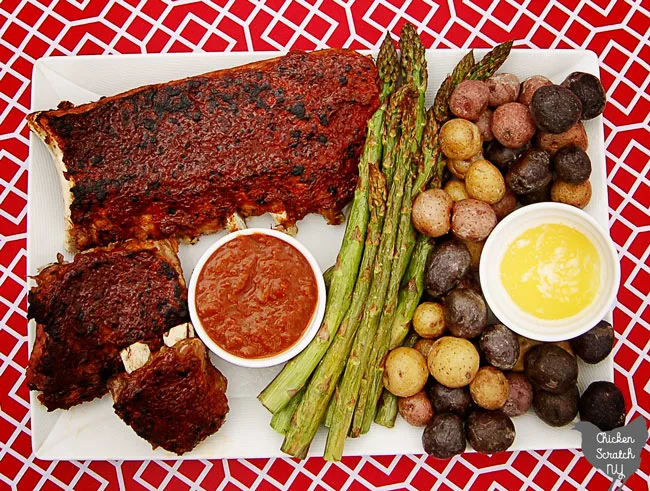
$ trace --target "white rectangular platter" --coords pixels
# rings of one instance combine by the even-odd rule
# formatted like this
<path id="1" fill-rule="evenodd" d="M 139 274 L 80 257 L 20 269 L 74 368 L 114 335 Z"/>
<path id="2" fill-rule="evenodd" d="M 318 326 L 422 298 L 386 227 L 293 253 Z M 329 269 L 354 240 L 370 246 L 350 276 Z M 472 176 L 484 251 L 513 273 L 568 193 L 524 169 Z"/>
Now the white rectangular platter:
<path id="1" fill-rule="evenodd" d="M 54 109 L 62 99 L 80 104 L 146 84 L 157 83 L 239 65 L 279 55 L 279 53 L 216 53 L 210 54 L 139 55 L 51 58 L 38 60 L 34 66 L 32 92 L 32 110 Z M 31 392 L 32 444 L 37 457 L 43 459 L 174 459 L 179 457 L 161 449 L 153 450 L 114 414 L 110 396 L 63 411 L 47 412 Z M 283 456 L 280 447 L 283 438 L 269 427 L 270 415 L 255 397 L 280 369 L 243 369 L 213 357 L 214 363 L 228 379 L 229 414 L 221 430 L 181 458 L 251 458 Z M 32 133 L 30 141 L 29 199 L 28 206 L 28 275 L 35 275 L 39 267 L 54 261 L 58 252 L 71 259 L 64 251 L 64 208 L 59 179 L 53 161 L 44 144 Z M 570 72 L 578 70 L 598 74 L 598 59 L 593 52 L 572 50 L 514 50 L 502 70 L 516 74 L 522 79 L 533 74 L 542 74 L 559 84 Z M 422 429 L 411 427 L 399 418 L 394 429 L 374 425 L 368 434 L 356 439 L 347 439 L 345 455 L 420 454 Z M 569 426 L 560 429 L 547 426 L 530 413 L 515 419 L 517 434 L 512 450 L 575 448 L 580 446 L 580 435 Z M 608 225 L 608 215 L 603 125 L 600 117 L 585 124 L 589 139 L 588 152 L 593 164 L 592 182 L 593 197 L 586 210 L 606 229 Z M 344 226 L 328 227 L 321 216 L 309 216 L 297 224 L 300 231 L 297 237 L 315 256 L 323 270 L 334 263 L 343 236 Z M 460 50 L 428 51 L 429 81 L 427 104 L 431 104 L 435 91 L 465 52 Z M 181 245 L 180 253 L 184 275 L 188 279 L 196 262 L 206 248 L 226 232 L 200 238 L 196 245 Z M 597 365 L 580 364 L 579 390 L 583 391 L 592 380 L 613 380 L 613 361 L 611 357 Z M 322 455 L 326 433 L 321 430 L 312 444 L 310 455 Z M 271 227 L 271 217 L 265 216 L 249 220 L 249 226 Z M 34 321 L 29 326 L 30 348 L 34 340 Z M 485 51 L 477 51 L 477 58 Z"/>

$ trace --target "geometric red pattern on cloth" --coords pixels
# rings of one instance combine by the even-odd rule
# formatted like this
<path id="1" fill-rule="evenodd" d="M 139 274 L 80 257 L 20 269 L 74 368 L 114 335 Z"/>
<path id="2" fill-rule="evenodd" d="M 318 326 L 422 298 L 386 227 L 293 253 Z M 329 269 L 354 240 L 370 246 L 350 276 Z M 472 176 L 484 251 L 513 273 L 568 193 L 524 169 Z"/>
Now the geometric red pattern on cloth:
<path id="1" fill-rule="evenodd" d="M 471 454 L 440 462 L 425 455 L 347 458 L 335 465 L 315 457 L 302 462 L 292 459 L 225 460 L 162 462 L 49 462 L 36 460 L 31 452 L 28 392 L 23 380 L 27 360 L 26 289 L 26 214 L 28 155 L 28 130 L 23 119 L 30 106 L 30 80 L 35 59 L 55 55 L 302 49 L 332 47 L 377 48 L 386 28 L 396 35 L 405 20 L 416 25 L 427 48 L 486 47 L 513 37 L 517 48 L 586 48 L 597 52 L 609 103 L 604 113 L 611 231 L 621 260 L 623 277 L 613 321 L 617 335 L 614 378 L 625 394 L 631 417 L 641 415 L 650 420 L 650 301 L 648 295 L 650 287 L 650 179 L 650 5 L 642 0 L 568 0 L 563 2 L 475 0 L 439 2 L 409 1 L 233 0 L 204 3 L 185 0 L 62 1 L 2 0 L 0 7 L 0 379 L 0 489 L 148 490 L 165 488 L 177 490 L 294 489 L 328 490 L 395 489 L 527 489 L 542 490 L 606 489 L 610 481 L 588 463 L 579 451 L 506 452 L 492 457 Z M 643 449 L 641 470 L 628 480 L 625 490 L 649 489 L 650 446 Z"/>

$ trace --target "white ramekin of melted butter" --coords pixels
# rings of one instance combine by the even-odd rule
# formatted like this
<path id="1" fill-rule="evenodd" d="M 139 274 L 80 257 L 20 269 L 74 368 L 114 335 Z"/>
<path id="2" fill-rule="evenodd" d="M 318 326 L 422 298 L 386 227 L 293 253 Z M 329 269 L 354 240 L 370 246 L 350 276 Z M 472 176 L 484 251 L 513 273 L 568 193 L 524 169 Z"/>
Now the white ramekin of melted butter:
<path id="1" fill-rule="evenodd" d="M 574 207 L 557 203 L 540 203 L 520 208 L 500 222 L 487 239 L 480 264 L 480 281 L 486 301 L 497 319 L 521 335 L 541 341 L 560 341 L 578 336 L 597 324 L 613 306 L 620 281 L 620 266 L 614 245 L 609 236 L 590 215 Z"/>

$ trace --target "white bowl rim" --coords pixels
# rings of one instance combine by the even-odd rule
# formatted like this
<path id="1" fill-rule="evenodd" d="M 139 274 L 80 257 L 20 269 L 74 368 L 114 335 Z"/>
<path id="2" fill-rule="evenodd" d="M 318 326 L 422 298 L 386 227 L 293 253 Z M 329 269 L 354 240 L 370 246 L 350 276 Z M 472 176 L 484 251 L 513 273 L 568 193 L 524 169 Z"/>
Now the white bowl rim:
<path id="1" fill-rule="evenodd" d="M 601 238 L 606 246 L 601 255 L 606 267 L 611 267 L 613 275 L 611 282 L 602 287 L 606 294 L 599 294 L 603 299 L 600 307 L 589 317 L 576 320 L 569 327 L 565 327 L 561 334 L 549 333 L 546 327 L 540 326 L 538 330 L 532 329 L 522 326 L 520 322 L 524 314 L 516 309 L 507 312 L 500 309 L 491 289 L 492 282 L 499 280 L 490 276 L 488 271 L 497 267 L 496 261 L 481 261 L 479 268 L 479 276 L 484 297 L 488 306 L 498 320 L 515 332 L 521 335 L 538 341 L 549 342 L 563 341 L 577 337 L 586 332 L 600 322 L 613 307 L 619 290 L 621 274 L 619 258 L 614 244 L 607 231 L 588 213 L 576 207 L 562 203 L 550 202 L 544 202 L 524 206 L 516 210 L 499 222 L 486 240 L 482 253 L 482 257 L 499 257 L 493 249 L 498 246 L 501 235 L 507 233 L 509 225 L 527 215 L 538 214 L 552 211 L 559 214 L 564 214 L 584 223 L 593 233 Z M 517 235 L 523 233 L 527 228 L 518 229 Z"/>
<path id="2" fill-rule="evenodd" d="M 326 301 L 326 290 L 322 272 L 316 260 L 306 247 L 296 239 L 283 232 L 272 229 L 260 228 L 248 228 L 232 232 L 219 239 L 206 250 L 198 261 L 192 272 L 188 289 L 188 306 L 191 319 L 196 332 L 206 346 L 218 357 L 233 364 L 248 368 L 264 368 L 274 366 L 290 360 L 304 350 L 315 336 L 324 316 Z M 209 258 L 223 245 L 238 237 L 259 234 L 277 238 L 293 246 L 308 262 L 316 279 L 317 289 L 317 305 L 309 325 L 297 342 L 287 349 L 275 355 L 261 358 L 243 358 L 228 352 L 211 339 L 201 324 L 195 305 L 195 293 L 198 277 Z"/>

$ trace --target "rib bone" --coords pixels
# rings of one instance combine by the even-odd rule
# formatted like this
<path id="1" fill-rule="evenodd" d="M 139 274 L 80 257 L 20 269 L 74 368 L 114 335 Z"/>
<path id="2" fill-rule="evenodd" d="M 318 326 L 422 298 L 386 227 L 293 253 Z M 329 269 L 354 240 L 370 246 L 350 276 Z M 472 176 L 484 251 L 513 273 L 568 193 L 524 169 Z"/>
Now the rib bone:
<path id="1" fill-rule="evenodd" d="M 235 212 L 226 219 L 226 228 L 229 232 L 233 232 L 239 230 L 246 229 L 247 227 L 246 223 L 243 217 L 239 213 Z"/>
<path id="2" fill-rule="evenodd" d="M 278 213 L 270 213 L 271 216 L 275 224 L 272 229 L 283 232 L 291 236 L 295 236 L 298 232 L 298 229 L 295 223 L 289 224 L 288 215 L 285 211 Z"/>
<path id="3" fill-rule="evenodd" d="M 179 341 L 183 339 L 194 337 L 194 330 L 192 325 L 190 322 L 178 325 L 170 329 L 170 330 L 163 334 L 163 341 L 166 346 L 171 347 L 175 345 Z"/>
<path id="4" fill-rule="evenodd" d="M 127 373 L 131 373 L 146 364 L 151 354 L 149 347 L 146 343 L 138 342 L 129 346 L 121 351 L 120 354 Z"/>

